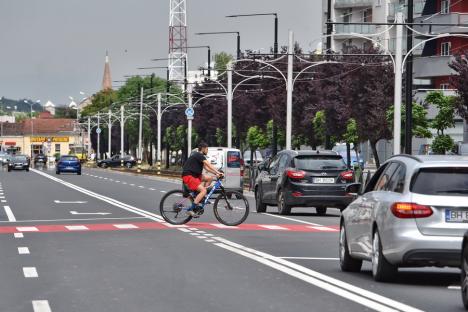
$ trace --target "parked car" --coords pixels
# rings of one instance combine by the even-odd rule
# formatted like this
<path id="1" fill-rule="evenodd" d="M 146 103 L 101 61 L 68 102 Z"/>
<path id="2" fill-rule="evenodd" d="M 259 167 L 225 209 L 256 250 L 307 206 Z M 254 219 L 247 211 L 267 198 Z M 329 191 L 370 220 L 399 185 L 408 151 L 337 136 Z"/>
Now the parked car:
<path id="1" fill-rule="evenodd" d="M 29 171 L 30 163 L 30 162 L 29 158 L 25 155 L 15 155 L 9 157 L 8 166 L 8 172 L 12 171 L 13 170 L 22 170 Z"/>
<path id="2" fill-rule="evenodd" d="M 464 235 L 463 237 L 461 255 L 461 289 L 462 299 L 465 309 L 468 310 L 468 279 L 467 275 L 468 271 L 468 230 Z"/>
<path id="3" fill-rule="evenodd" d="M 99 160 L 96 165 L 102 168 L 113 167 L 117 167 L 121 166 L 122 160 L 125 167 L 130 168 L 131 168 L 136 165 L 136 161 L 134 157 L 129 155 L 125 155 L 122 159 L 120 155 L 115 155 L 112 157 L 107 159 Z"/>
<path id="4" fill-rule="evenodd" d="M 388 281 L 395 277 L 398 267 L 441 266 L 459 267 L 461 257 L 461 245 L 464 232 L 468 229 L 468 157 L 452 156 L 415 156 L 402 155 L 393 157 L 382 165 L 371 179 L 363 191 L 358 191 L 359 184 L 349 185 L 347 192 L 358 193 L 358 197 L 343 211 L 340 226 L 340 263 L 342 271 L 359 271 L 363 260 L 372 261 L 372 273 L 375 281 Z"/>
<path id="5" fill-rule="evenodd" d="M 351 156 L 350 161 L 351 159 L 351 166 L 360 166 L 362 169 L 364 166 L 364 161 L 360 154 L 355 151 L 353 146 L 351 143 L 350 157 Z M 348 163 L 347 160 L 347 149 L 346 144 L 338 144 L 334 146 L 332 150 L 342 156 L 346 164 Z"/>
<path id="6" fill-rule="evenodd" d="M 260 151 L 257 150 L 253 155 L 253 164 L 256 165 L 257 165 L 265 160 L 264 159 Z M 250 165 L 251 160 L 251 156 L 252 154 L 250 150 L 246 150 L 245 152 L 244 150 L 243 158 L 246 166 L 249 167 Z"/>
<path id="7" fill-rule="evenodd" d="M 325 214 L 328 206 L 343 209 L 353 200 L 345 192 L 347 186 L 354 182 L 354 172 L 347 167 L 341 156 L 331 151 L 297 151 L 285 150 L 277 154 L 271 161 L 260 163 L 258 176 L 255 183 L 256 212 L 265 212 L 268 205 L 277 206 L 280 214 L 289 214 L 292 207 L 315 207 L 318 214 Z"/>
<path id="8" fill-rule="evenodd" d="M 10 155 L 8 153 L 4 152 L 0 152 L 0 162 L 2 166 L 6 165 L 8 164 L 8 160 Z"/>
<path id="9" fill-rule="evenodd" d="M 65 156 L 61 156 L 59 160 L 56 164 L 56 174 L 60 174 L 63 172 L 73 173 L 77 173 L 77 175 L 81 175 L 81 165 L 80 161 L 76 156 L 68 155 L 63 155 Z"/>
<path id="10" fill-rule="evenodd" d="M 34 157 L 34 165 L 41 164 L 46 164 L 47 162 L 47 157 L 43 154 L 39 154 Z"/>
<path id="11" fill-rule="evenodd" d="M 215 166 L 218 170 L 222 170 L 225 174 L 225 177 L 223 181 L 224 189 L 232 191 L 237 191 L 243 193 L 243 185 L 244 167 L 243 162 L 241 158 L 241 154 L 240 150 L 234 148 L 218 147 L 209 147 L 208 150 L 207 158 L 213 166 Z"/>

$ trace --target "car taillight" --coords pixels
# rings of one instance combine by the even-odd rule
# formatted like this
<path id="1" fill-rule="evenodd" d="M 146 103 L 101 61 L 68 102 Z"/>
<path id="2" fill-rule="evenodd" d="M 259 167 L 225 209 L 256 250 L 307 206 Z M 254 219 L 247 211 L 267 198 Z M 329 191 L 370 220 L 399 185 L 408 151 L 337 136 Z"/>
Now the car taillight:
<path id="1" fill-rule="evenodd" d="M 287 171 L 286 169 L 287 176 L 292 179 L 303 179 L 305 176 L 305 171 L 300 170 L 288 169 Z"/>
<path id="2" fill-rule="evenodd" d="M 354 181 L 354 172 L 350 170 L 349 171 L 345 171 L 340 173 L 340 176 L 343 180 L 348 181 Z"/>
<path id="3" fill-rule="evenodd" d="M 413 203 L 406 203 L 396 202 L 398 203 L 395 203 L 391 206 L 391 210 L 394 215 L 399 218 L 423 218 L 431 216 L 433 213 L 432 209 L 429 206 L 421 205 Z"/>

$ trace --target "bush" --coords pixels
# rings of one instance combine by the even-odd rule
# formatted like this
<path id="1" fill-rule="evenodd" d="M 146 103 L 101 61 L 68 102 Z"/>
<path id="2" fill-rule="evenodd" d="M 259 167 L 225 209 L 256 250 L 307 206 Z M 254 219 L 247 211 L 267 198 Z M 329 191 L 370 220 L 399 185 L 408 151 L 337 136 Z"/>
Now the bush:
<path id="1" fill-rule="evenodd" d="M 435 154 L 441 154 L 443 155 L 448 151 L 452 150 L 454 146 L 454 140 L 448 135 L 438 135 L 434 140 L 432 144 L 432 149 Z"/>

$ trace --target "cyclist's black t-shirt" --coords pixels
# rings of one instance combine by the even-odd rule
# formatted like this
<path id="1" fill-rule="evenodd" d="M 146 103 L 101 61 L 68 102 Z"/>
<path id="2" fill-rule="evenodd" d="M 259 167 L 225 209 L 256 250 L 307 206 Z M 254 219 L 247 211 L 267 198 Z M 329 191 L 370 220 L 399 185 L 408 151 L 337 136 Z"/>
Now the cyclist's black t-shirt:
<path id="1" fill-rule="evenodd" d="M 205 155 L 202 153 L 198 152 L 194 152 L 188 159 L 184 165 L 183 168 L 182 176 L 186 176 L 190 175 L 196 177 L 197 177 L 201 176 L 203 169 L 203 163 L 206 159 Z"/>

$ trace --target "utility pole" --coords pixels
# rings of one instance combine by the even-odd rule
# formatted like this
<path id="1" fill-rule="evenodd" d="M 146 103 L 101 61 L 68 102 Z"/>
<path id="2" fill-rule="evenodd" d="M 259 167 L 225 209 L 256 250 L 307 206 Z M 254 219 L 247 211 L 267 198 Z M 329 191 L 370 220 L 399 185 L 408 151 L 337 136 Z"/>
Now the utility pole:
<path id="1" fill-rule="evenodd" d="M 157 98 L 158 107 L 157 108 L 157 123 L 158 121 L 157 130 L 157 169 L 159 175 L 160 173 L 162 156 L 161 153 L 161 116 L 161 93 L 158 93 Z"/>
<path id="2" fill-rule="evenodd" d="M 291 151 L 292 147 L 291 145 L 292 137 L 292 106 L 293 84 L 293 66 L 294 54 L 293 56 L 294 50 L 294 36 L 292 31 L 290 29 L 289 34 L 288 57 L 288 61 L 287 84 L 287 99 L 286 122 L 286 149 Z"/>
<path id="3" fill-rule="evenodd" d="M 121 166 L 123 166 L 124 150 L 124 126 L 125 122 L 124 117 L 124 105 L 121 105 L 120 109 L 121 113 L 120 121 L 121 133 L 120 143 L 121 147 L 120 151 L 121 159 Z"/>
<path id="4" fill-rule="evenodd" d="M 187 140 L 187 147 L 188 145 L 187 153 L 187 157 L 190 157 L 191 152 L 192 148 L 192 121 L 193 117 L 188 117 L 187 119 L 188 123 Z M 188 108 L 193 109 L 192 100 L 192 84 L 188 85 L 187 94 L 188 92 Z"/>
<path id="5" fill-rule="evenodd" d="M 332 34 L 333 30 L 332 17 L 332 0 L 327 0 L 327 19 L 328 23 L 327 25 L 326 50 L 326 54 L 331 54 L 332 50 Z M 331 146 L 331 140 L 330 135 L 326 133 L 325 136 L 325 148 L 330 150 Z"/>
<path id="6" fill-rule="evenodd" d="M 275 156 L 277 153 L 278 131 L 277 125 L 275 122 L 273 118 L 272 119 L 272 156 Z M 274 58 L 276 59 L 278 56 L 278 18 L 277 14 L 275 14 L 274 27 Z"/>
<path id="7" fill-rule="evenodd" d="M 412 53 L 407 57 L 406 68 L 406 110 L 405 133 L 405 153 L 411 155 L 412 153 L 412 140 L 413 134 L 412 130 L 413 124 L 412 120 L 413 88 L 413 55 Z M 413 0 L 408 0 L 407 17 L 407 23 L 411 25 L 414 21 L 413 13 L 414 9 Z M 411 28 L 407 28 L 407 52 L 413 47 L 413 32 Z"/>
<path id="8" fill-rule="evenodd" d="M 402 62 L 403 54 L 402 50 L 403 32 L 403 12 L 397 12 L 396 15 L 396 40 L 395 63 L 395 79 L 394 102 L 395 100 L 394 109 L 394 155 L 397 155 L 401 153 L 401 114 L 402 92 Z"/>
<path id="9" fill-rule="evenodd" d="M 227 90 L 227 116 L 228 120 L 227 127 L 227 142 L 228 148 L 232 148 L 232 96 L 233 98 L 232 89 L 232 64 L 230 61 L 227 66 L 227 77 L 228 81 Z"/>
<path id="10" fill-rule="evenodd" d="M 100 135 L 101 131 L 100 124 L 100 112 L 98 112 L 97 115 L 97 131 L 96 129 L 97 135 L 97 157 L 96 155 L 97 160 L 100 160 Z"/>
<path id="11" fill-rule="evenodd" d="M 89 117 L 87 118 L 88 122 L 88 129 L 87 133 L 88 137 L 88 145 L 87 147 L 88 159 L 90 159 L 91 153 L 91 117 Z"/>
<path id="12" fill-rule="evenodd" d="M 144 90 L 142 86 L 140 89 L 140 104 L 139 123 L 139 130 L 138 149 L 138 159 L 141 163 L 143 153 L 142 152 L 142 138 L 143 118 L 143 94 Z"/>
<path id="13" fill-rule="evenodd" d="M 112 121 L 111 117 L 112 112 L 110 108 L 108 111 L 109 116 L 108 119 L 108 157 L 111 158 L 111 148 L 112 130 Z"/>

